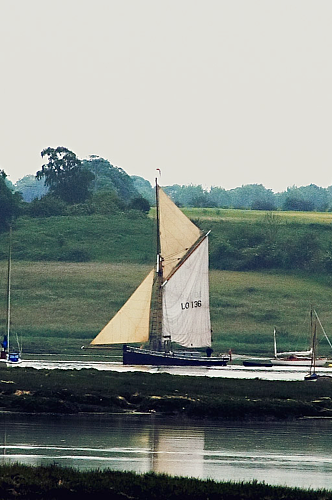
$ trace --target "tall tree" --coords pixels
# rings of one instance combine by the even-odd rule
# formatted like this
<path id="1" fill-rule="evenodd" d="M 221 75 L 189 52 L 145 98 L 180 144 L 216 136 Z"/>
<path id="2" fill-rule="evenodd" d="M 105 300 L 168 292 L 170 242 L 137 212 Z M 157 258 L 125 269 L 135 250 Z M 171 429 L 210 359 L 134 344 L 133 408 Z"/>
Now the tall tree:
<path id="1" fill-rule="evenodd" d="M 107 160 L 95 155 L 90 155 L 90 157 L 82 161 L 82 165 L 92 172 L 95 177 L 93 184 L 93 192 L 104 191 L 112 191 L 116 193 L 118 197 L 126 203 L 134 198 L 138 198 L 139 194 L 134 185 L 133 179 L 120 167 L 115 167 Z"/>
<path id="2" fill-rule="evenodd" d="M 8 186 L 6 180 L 7 174 L 2 170 L 0 170 L 0 231 L 6 228 L 14 217 L 15 217 L 19 214 L 21 197 L 19 193 L 14 193 Z"/>
<path id="3" fill-rule="evenodd" d="M 82 203 L 86 201 L 90 194 L 90 188 L 91 184 L 94 179 L 94 174 L 89 170 L 83 166 L 81 160 L 71 151 L 64 147 L 51 148 L 49 147 L 40 152 L 43 159 L 46 155 L 48 161 L 36 174 L 37 179 L 45 178 L 45 185 L 48 186 L 51 193 L 69 204 Z"/>

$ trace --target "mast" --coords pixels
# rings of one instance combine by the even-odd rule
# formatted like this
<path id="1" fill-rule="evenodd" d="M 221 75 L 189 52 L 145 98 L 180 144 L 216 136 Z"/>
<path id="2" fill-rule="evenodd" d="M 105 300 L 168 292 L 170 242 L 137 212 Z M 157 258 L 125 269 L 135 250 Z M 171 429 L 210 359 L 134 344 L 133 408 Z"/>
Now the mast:
<path id="1" fill-rule="evenodd" d="M 277 351 L 276 336 L 276 328 L 274 328 L 274 353 L 276 359 L 278 356 Z"/>
<path id="2" fill-rule="evenodd" d="M 162 272 L 162 271 L 160 259 L 161 246 L 160 241 L 160 226 L 159 205 L 159 199 L 158 182 L 156 177 L 155 182 L 155 186 L 156 206 L 156 219 L 157 229 L 156 233 L 157 243 L 156 247 L 157 249 L 157 274 L 163 273 Z"/>
<path id="3" fill-rule="evenodd" d="M 162 291 L 163 273 L 160 236 L 160 220 L 159 197 L 159 188 L 157 178 L 155 180 L 156 210 L 156 248 L 157 252 L 156 265 L 156 277 L 153 289 L 151 322 L 150 329 L 150 349 L 158 351 L 162 350 Z"/>
<path id="4" fill-rule="evenodd" d="M 316 364 L 316 352 L 317 332 L 317 328 L 316 330 L 317 323 L 313 321 L 313 311 L 311 308 L 310 315 L 311 332 L 312 340 L 312 353 L 310 369 L 310 374 L 315 374 Z"/>
<path id="5" fill-rule="evenodd" d="M 316 356 L 317 340 L 317 336 L 316 321 L 314 325 L 313 343 L 313 355 L 312 353 L 313 359 L 313 373 L 315 373 L 316 369 Z"/>
<path id="6" fill-rule="evenodd" d="M 6 323 L 7 346 L 8 353 L 9 352 L 10 332 L 10 326 L 11 316 L 10 318 L 11 310 L 11 263 L 12 241 L 12 227 L 10 224 L 9 231 L 9 240 L 8 259 L 7 282 L 7 300 Z"/>

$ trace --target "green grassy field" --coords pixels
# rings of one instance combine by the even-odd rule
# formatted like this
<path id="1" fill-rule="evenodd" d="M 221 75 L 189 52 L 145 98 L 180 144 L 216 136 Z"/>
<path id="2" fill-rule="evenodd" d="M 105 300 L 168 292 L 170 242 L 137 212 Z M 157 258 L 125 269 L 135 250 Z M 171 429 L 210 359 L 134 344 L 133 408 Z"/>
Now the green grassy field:
<path id="1" fill-rule="evenodd" d="M 128 298 L 155 263 L 154 223 L 150 218 L 118 215 L 112 216 L 53 217 L 46 219 L 19 219 L 15 224 L 13 235 L 12 298 L 12 331 L 22 338 L 24 352 L 35 352 L 77 354 L 83 344 L 88 344 Z M 308 348 L 309 338 L 309 314 L 311 306 L 315 307 L 327 333 L 332 338 L 332 275 L 305 271 L 233 271 L 217 270 L 212 268 L 210 275 L 211 290 L 211 316 L 215 351 L 224 352 L 231 348 L 234 353 L 253 355 L 272 355 L 274 326 L 279 332 L 279 350 Z M 254 211 L 211 209 L 185 209 L 189 216 L 207 226 L 213 223 L 212 246 L 224 229 L 223 220 L 227 219 L 232 227 L 241 223 L 245 227 L 250 220 L 264 222 L 267 216 L 265 212 Z M 293 227 L 302 229 L 313 227 L 328 243 L 332 218 L 330 213 L 275 212 L 274 215 Z M 6 263 L 8 235 L 3 233 L 0 237 L 0 328 L 4 331 L 6 299 Z M 330 354 L 330 348 L 321 335 L 320 354 Z"/>
<path id="2" fill-rule="evenodd" d="M 239 222 L 261 222 L 266 216 L 267 212 L 259 210 L 224 209 L 220 208 L 183 208 L 183 212 L 191 219 L 210 220 L 225 220 Z M 314 212 L 280 211 L 268 212 L 282 221 L 280 222 L 289 223 L 318 224 L 332 224 L 332 212 Z M 152 207 L 150 214 L 152 218 L 155 216 L 155 211 Z"/>
<path id="3" fill-rule="evenodd" d="M 136 264 L 82 263 L 30 262 L 19 261 L 13 264 L 12 277 L 12 331 L 22 338 L 24 352 L 78 353 L 81 345 L 88 343 L 118 310 L 150 270 L 150 266 Z M 279 332 L 280 349 L 302 349 L 309 345 L 309 314 L 311 305 L 315 306 L 327 334 L 332 333 L 332 288 L 327 284 L 308 277 L 270 273 L 214 271 L 210 272 L 211 312 L 214 346 L 215 351 L 227 351 L 230 347 L 234 353 L 247 354 L 271 355 L 273 348 L 273 330 L 275 326 Z M 1 296 L 1 325 L 4 330 L 6 299 L 5 281 L 6 273 L 6 262 L 0 261 Z M 321 335 L 320 352 L 327 354 L 331 351 Z"/>

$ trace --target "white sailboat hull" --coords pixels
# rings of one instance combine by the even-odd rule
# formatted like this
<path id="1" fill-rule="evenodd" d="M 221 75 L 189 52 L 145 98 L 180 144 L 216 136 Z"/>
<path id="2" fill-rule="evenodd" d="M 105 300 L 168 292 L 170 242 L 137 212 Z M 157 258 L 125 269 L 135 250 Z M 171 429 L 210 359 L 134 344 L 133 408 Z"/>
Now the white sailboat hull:
<path id="1" fill-rule="evenodd" d="M 301 359 L 302 358 L 290 359 L 275 358 L 270 360 L 272 365 L 277 366 L 289 366 L 310 367 L 313 361 L 309 358 L 305 358 Z M 324 366 L 328 362 L 328 358 L 323 358 L 319 359 L 316 359 L 315 364 L 316 366 L 320 367 Z"/>

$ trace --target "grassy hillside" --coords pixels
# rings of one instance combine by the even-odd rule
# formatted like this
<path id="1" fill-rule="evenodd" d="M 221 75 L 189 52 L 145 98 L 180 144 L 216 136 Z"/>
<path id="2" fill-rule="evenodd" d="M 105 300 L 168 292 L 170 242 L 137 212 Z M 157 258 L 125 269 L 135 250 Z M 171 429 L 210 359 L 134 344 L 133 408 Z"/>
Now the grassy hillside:
<path id="1" fill-rule="evenodd" d="M 17 220 L 13 229 L 13 260 L 41 261 L 90 261 L 113 262 L 137 262 L 141 263 L 154 261 L 154 246 L 155 241 L 153 220 L 136 214 L 134 216 L 118 214 L 114 216 L 95 215 L 91 216 L 63 216 L 44 218 L 21 218 Z M 8 252 L 8 235 L 1 233 L 0 238 L 0 259 L 6 259 Z"/>
<path id="2" fill-rule="evenodd" d="M 184 208 L 183 210 L 186 215 L 192 219 L 211 220 L 223 220 L 239 222 L 262 222 L 266 216 L 266 212 L 261 210 L 222 209 L 218 208 Z M 277 217 L 281 222 L 286 223 L 320 224 L 332 224 L 332 212 L 308 212 L 286 211 L 274 211 L 273 216 Z M 272 214 L 272 211 L 267 213 Z"/>
<path id="3" fill-rule="evenodd" d="M 15 225 L 13 239 L 12 302 L 12 331 L 23 337 L 24 350 L 34 352 L 77 353 L 82 344 L 87 344 L 109 320 L 127 299 L 154 264 L 155 256 L 154 223 L 150 218 L 128 216 L 55 217 L 44 219 L 19 219 Z M 272 354 L 273 345 L 272 338 L 274 326 L 279 330 L 279 349 L 307 348 L 309 331 L 309 313 L 311 305 L 315 307 L 326 331 L 332 340 L 332 291 L 330 275 L 305 271 L 287 272 L 266 270 L 262 272 L 250 271 L 243 272 L 212 269 L 210 274 L 211 286 L 211 314 L 215 351 L 226 351 L 231 347 L 235 353 L 248 354 Z M 213 254 L 215 242 L 223 235 L 224 221 L 218 217 L 237 218 L 237 222 L 228 221 L 229 226 L 248 227 L 247 217 L 260 217 L 263 225 L 266 214 L 260 212 L 198 209 L 189 213 L 203 226 L 214 225 L 211 237 L 211 250 Z M 326 245 L 330 239 L 330 214 L 302 214 L 302 223 L 289 224 L 291 231 L 296 227 L 304 231 L 315 229 L 317 236 L 322 238 Z M 0 234 L 0 329 L 4 331 L 6 294 L 6 261 L 8 238 L 6 234 Z M 321 352 L 329 353 L 327 341 L 321 341 Z M 289 216 L 299 220 L 300 214 L 292 212 Z"/>
<path id="4" fill-rule="evenodd" d="M 81 345 L 89 342 L 123 304 L 149 271 L 150 265 L 103 263 L 19 262 L 13 263 L 12 280 L 12 330 L 22 337 L 25 351 L 56 353 L 78 351 Z M 214 270 L 211 274 L 211 314 L 215 350 L 222 351 L 232 348 L 236 353 L 249 354 L 271 354 L 273 347 L 272 338 L 274 325 L 281 331 L 279 337 L 281 349 L 307 347 L 309 335 L 309 312 L 311 304 L 315 306 L 327 333 L 332 332 L 332 291 L 330 286 L 307 277 L 253 272 L 240 273 Z M 6 264 L 4 260 L 0 264 L 2 329 L 4 329 Z M 321 348 L 326 351 L 328 344 L 322 341 Z"/>

